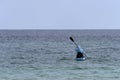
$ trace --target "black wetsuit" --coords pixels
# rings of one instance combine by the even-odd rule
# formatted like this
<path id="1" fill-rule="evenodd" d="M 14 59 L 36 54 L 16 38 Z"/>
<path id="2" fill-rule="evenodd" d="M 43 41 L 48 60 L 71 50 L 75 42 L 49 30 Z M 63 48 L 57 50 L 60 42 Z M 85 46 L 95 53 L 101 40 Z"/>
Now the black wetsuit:
<path id="1" fill-rule="evenodd" d="M 77 53 L 76 58 L 83 58 L 84 57 L 83 54 L 84 53 L 78 52 Z"/>

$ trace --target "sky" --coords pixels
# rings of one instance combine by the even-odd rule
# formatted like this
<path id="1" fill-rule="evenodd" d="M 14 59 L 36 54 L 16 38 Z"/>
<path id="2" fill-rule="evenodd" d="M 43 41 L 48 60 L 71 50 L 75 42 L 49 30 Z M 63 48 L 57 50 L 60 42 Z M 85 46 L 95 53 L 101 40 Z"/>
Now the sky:
<path id="1" fill-rule="evenodd" d="M 120 29 L 120 0 L 0 0 L 0 29 Z"/>

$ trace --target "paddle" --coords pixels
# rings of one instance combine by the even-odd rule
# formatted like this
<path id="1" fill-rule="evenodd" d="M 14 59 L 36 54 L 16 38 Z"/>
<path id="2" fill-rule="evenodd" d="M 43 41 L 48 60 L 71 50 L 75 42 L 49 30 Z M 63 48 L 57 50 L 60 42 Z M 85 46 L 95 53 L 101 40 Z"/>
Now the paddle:
<path id="1" fill-rule="evenodd" d="M 69 37 L 70 40 L 77 46 L 78 46 L 72 37 Z"/>

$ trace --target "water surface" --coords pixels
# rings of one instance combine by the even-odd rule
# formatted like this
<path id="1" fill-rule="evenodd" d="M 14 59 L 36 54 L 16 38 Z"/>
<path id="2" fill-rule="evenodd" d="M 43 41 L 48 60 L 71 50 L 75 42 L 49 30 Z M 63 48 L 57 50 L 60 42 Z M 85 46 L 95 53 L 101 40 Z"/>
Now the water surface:
<path id="1" fill-rule="evenodd" d="M 120 67 L 119 69 L 120 63 L 120 30 L 0 30 L 0 80 L 119 80 L 120 78 Z M 75 41 L 82 46 L 82 47 L 85 51 L 88 57 L 86 61 L 75 61 L 74 59 L 76 55 L 75 51 L 74 50 L 75 46 L 74 45 L 69 39 L 70 36 L 74 37 Z"/>

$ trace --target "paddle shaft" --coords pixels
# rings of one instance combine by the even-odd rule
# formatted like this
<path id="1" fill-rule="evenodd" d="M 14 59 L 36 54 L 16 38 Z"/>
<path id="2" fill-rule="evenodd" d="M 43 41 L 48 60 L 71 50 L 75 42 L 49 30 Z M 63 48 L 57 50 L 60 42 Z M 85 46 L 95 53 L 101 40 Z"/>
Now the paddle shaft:
<path id="1" fill-rule="evenodd" d="M 72 42 L 77 46 L 78 47 L 77 43 L 76 42 Z"/>

